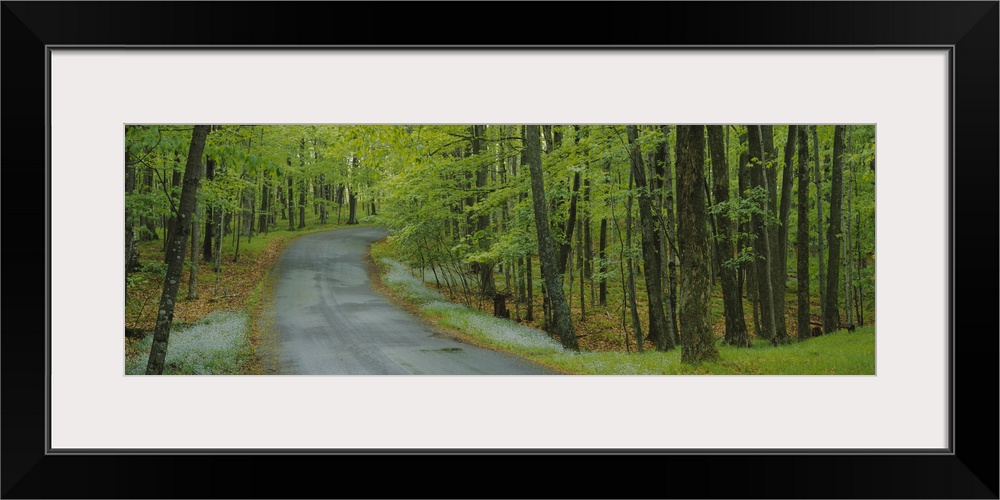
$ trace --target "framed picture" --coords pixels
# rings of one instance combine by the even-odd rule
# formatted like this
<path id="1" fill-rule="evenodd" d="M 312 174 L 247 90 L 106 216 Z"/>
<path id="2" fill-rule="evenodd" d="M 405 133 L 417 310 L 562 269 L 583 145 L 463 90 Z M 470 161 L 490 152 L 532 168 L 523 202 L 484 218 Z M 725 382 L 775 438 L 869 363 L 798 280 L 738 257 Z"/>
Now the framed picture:
<path id="1" fill-rule="evenodd" d="M 4 2 L 5 165 L 34 164 L 46 193 L 44 289 L 29 297 L 9 299 L 10 312 L 44 300 L 42 335 L 4 336 L 3 496 L 301 496 L 309 493 L 285 482 L 274 490 L 240 481 L 234 471 L 260 467 L 329 466 L 356 473 L 367 467 L 411 468 L 415 463 L 439 463 L 460 474 L 476 474 L 483 454 L 508 467 L 543 469 L 570 480 L 537 491 L 493 480 L 487 496 L 889 497 L 997 497 L 996 430 L 974 423 L 995 421 L 996 327 L 968 308 L 973 291 L 993 300 L 996 286 L 959 287 L 958 270 L 994 277 L 993 256 L 976 256 L 996 227 L 998 3 L 668 3 L 573 7 L 595 27 L 591 36 L 563 33 L 573 44 L 514 43 L 490 32 L 518 25 L 524 33 L 554 29 L 544 16 L 533 18 L 515 3 L 454 27 L 454 35 L 408 27 L 381 36 L 384 19 L 436 19 L 453 7 L 416 4 L 327 4 L 334 17 L 317 16 L 311 3 L 115 4 Z M 549 378 L 123 377 L 121 367 L 121 310 L 120 251 L 122 129 L 126 123 L 856 123 L 875 124 L 878 141 L 878 310 L 876 375 L 857 377 L 553 377 Z M 409 482 L 376 492 L 350 485 L 332 496 L 469 496 L 445 484 L 415 486 Z M 206 491 L 184 478 L 208 469 L 233 476 Z M 956 238 L 957 221 L 980 220 L 972 244 Z M 166 463 L 171 480 L 150 488 L 144 478 Z M 487 37 L 476 45 L 446 45 L 472 32 Z M 34 108 L 15 108 L 25 95 L 40 96 Z M 633 466 L 657 472 L 631 478 Z M 607 480 L 586 471 L 607 467 Z M 650 482 L 640 491 L 621 485 Z"/>

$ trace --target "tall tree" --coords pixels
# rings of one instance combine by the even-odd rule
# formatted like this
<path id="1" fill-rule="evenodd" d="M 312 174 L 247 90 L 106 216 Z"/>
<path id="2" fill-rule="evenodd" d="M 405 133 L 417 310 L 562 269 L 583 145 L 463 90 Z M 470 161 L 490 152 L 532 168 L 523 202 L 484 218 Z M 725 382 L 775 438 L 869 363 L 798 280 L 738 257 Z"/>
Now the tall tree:
<path id="1" fill-rule="evenodd" d="M 826 300 L 823 311 L 823 329 L 826 334 L 839 328 L 840 322 L 838 303 L 838 292 L 840 268 L 840 259 L 842 231 L 841 227 L 842 215 L 843 181 L 843 158 L 845 125 L 836 125 L 834 132 L 832 177 L 831 181 L 830 214 L 827 236 L 829 253 L 828 260 L 826 295 Z"/>
<path id="2" fill-rule="evenodd" d="M 484 158 L 484 137 L 486 130 L 486 125 L 472 125 L 470 129 L 472 136 L 471 144 L 473 157 L 479 164 L 476 170 L 475 190 L 477 202 L 481 202 L 486 198 L 485 194 L 490 165 L 489 161 Z M 492 298 L 496 292 L 493 273 L 494 263 L 490 260 L 479 263 L 480 296 Z M 475 223 L 475 229 L 480 237 L 479 246 L 480 250 L 488 252 L 490 245 L 490 239 L 488 235 L 490 220 L 490 215 L 488 211 L 481 209 Z"/>
<path id="3" fill-rule="evenodd" d="M 208 125 L 196 125 L 193 129 L 177 216 L 178 225 L 172 233 L 168 248 L 167 270 L 160 300 L 151 349 L 146 371 L 146 375 L 157 375 L 162 374 L 176 299 L 185 256 L 185 248 L 191 227 L 190 220 L 196 204 L 197 188 L 200 181 L 201 165 L 205 142 L 209 129 Z"/>
<path id="4" fill-rule="evenodd" d="M 796 271 L 797 285 L 797 340 L 802 341 L 810 337 L 810 312 L 809 289 L 810 282 L 809 269 L 809 245 L 808 190 L 809 185 L 808 172 L 808 143 L 807 132 L 805 126 L 800 126 L 797 132 L 798 154 L 797 187 L 798 187 L 797 238 L 796 246 L 797 252 L 797 266 Z"/>
<path id="5" fill-rule="evenodd" d="M 644 272 L 648 304 L 649 335 L 658 350 L 667 350 L 675 347 L 668 330 L 669 329 L 663 302 L 663 289 L 660 278 L 661 263 L 659 249 L 657 225 L 654 219 L 652 197 L 648 187 L 638 139 L 638 129 L 636 125 L 628 125 L 626 129 L 632 173 L 635 179 L 638 197 L 642 252 L 644 263 L 642 267 Z"/>
<path id="6" fill-rule="evenodd" d="M 813 144 L 814 156 L 813 154 L 814 180 L 816 193 L 817 219 L 817 248 L 818 270 L 820 302 L 821 307 L 825 307 L 825 289 L 826 285 L 823 253 L 825 249 L 823 231 L 823 210 L 822 179 L 820 165 L 820 152 L 818 134 L 818 125 L 811 125 L 810 130 Z"/>
<path id="7" fill-rule="evenodd" d="M 787 131 L 787 138 L 785 144 L 779 206 L 777 215 L 778 221 L 776 244 L 774 265 L 772 267 L 772 285 L 775 293 L 774 310 L 776 322 L 776 337 L 779 343 L 787 342 L 786 313 L 786 304 L 785 300 L 787 285 L 786 275 L 788 226 L 791 202 L 791 191 L 797 129 L 797 125 L 789 125 Z"/>
<path id="8" fill-rule="evenodd" d="M 302 174 L 300 181 L 298 206 L 299 210 L 299 221 L 298 228 L 300 229 L 305 228 L 306 189 L 307 177 L 304 172 L 305 168 L 305 154 L 304 150 L 305 144 L 305 139 L 304 137 L 300 139 L 300 144 L 299 163 Z"/>
<path id="9" fill-rule="evenodd" d="M 675 336 L 675 342 L 680 340 L 676 337 L 679 331 L 677 320 L 677 289 L 676 248 L 672 242 L 676 240 L 675 215 L 675 181 L 671 164 L 668 143 L 669 143 L 670 125 L 660 125 L 666 150 L 664 154 L 664 196 L 663 203 L 665 210 L 665 237 L 667 252 L 665 256 L 667 260 L 668 276 L 667 285 L 671 315 L 674 324 L 671 330 Z"/>
<path id="10" fill-rule="evenodd" d="M 739 346 L 749 346 L 749 342 L 741 295 L 738 285 L 736 268 L 725 261 L 734 259 L 734 252 L 732 240 L 732 222 L 727 212 L 723 210 L 718 213 L 719 239 L 718 246 L 722 255 L 720 272 L 726 324 L 725 339 L 727 344 Z M 723 137 L 723 127 L 718 125 L 707 126 L 708 142 L 712 164 L 713 180 L 713 190 L 716 204 L 725 207 L 729 201 L 729 174 L 726 150 Z"/>
<path id="11" fill-rule="evenodd" d="M 680 286 L 679 309 L 682 350 L 681 362 L 694 363 L 716 360 L 719 356 L 709 322 L 710 256 L 706 200 L 704 188 L 705 182 L 704 169 L 705 127 L 701 125 L 678 125 L 677 130 L 677 174 L 678 230 L 680 269 Z"/>
<path id="12" fill-rule="evenodd" d="M 748 138 L 750 162 L 751 189 L 756 192 L 754 199 L 759 200 L 758 208 L 754 210 L 752 217 L 752 224 L 754 232 L 754 244 L 756 276 L 762 313 L 762 331 L 765 339 L 773 343 L 776 341 L 775 316 L 770 268 L 773 262 L 770 250 L 770 237 L 768 225 L 766 221 L 767 214 L 768 187 L 764 161 L 765 157 L 761 145 L 761 127 L 757 125 L 748 125 Z"/>
<path id="13" fill-rule="evenodd" d="M 196 193 L 195 210 L 190 222 L 191 226 L 191 237 L 189 286 L 187 299 L 194 300 L 198 299 L 198 252 L 200 221 L 202 214 L 202 207 L 199 201 L 200 180 L 205 174 L 205 165 L 202 163 L 199 175 L 199 182 L 195 189 Z"/>
<path id="14" fill-rule="evenodd" d="M 560 339 L 562 346 L 568 349 L 578 350 L 578 343 L 572 323 L 570 311 L 564 293 L 559 272 L 555 246 L 549 231 L 549 223 L 542 171 L 539 127 L 535 125 L 527 125 L 525 139 L 526 157 L 530 173 L 532 198 L 539 252 L 543 276 L 553 309 L 553 319 L 552 330 Z"/>

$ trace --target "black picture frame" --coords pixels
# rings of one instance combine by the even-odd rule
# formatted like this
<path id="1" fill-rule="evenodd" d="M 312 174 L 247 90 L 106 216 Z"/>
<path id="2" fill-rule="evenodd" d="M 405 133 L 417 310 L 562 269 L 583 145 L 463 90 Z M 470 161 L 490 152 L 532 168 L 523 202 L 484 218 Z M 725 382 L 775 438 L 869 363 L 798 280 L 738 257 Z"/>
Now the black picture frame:
<path id="1" fill-rule="evenodd" d="M 2 162 L 9 177 L 4 217 L 12 230 L 3 254 L 16 269 L 45 270 L 45 279 L 8 275 L 7 334 L 2 337 L 2 494 L 4 498 L 189 497 L 486 497 L 897 498 L 998 498 L 997 399 L 996 270 L 998 197 L 998 61 L 1000 3 L 990 2 L 738 2 L 557 3 L 542 8 L 538 3 L 480 4 L 264 2 L 2 2 L 3 136 Z M 951 446 L 948 453 L 649 453 L 622 451 L 610 453 L 453 452 L 320 454 L 158 453 L 53 455 L 47 452 L 47 355 L 50 233 L 51 203 L 48 196 L 47 47 L 171 46 L 228 47 L 269 46 L 388 46 L 539 47 L 562 46 L 569 40 L 577 47 L 817 47 L 951 47 L 953 98 L 950 224 L 952 389 Z M 42 229 L 37 217 L 46 214 L 45 236 L 31 238 L 12 232 L 27 227 Z M 122 423 L 144 432 L 140 416 L 122 416 Z M 573 16 L 557 23 L 546 11 L 573 11 Z M 375 484 L 357 479 L 374 470 L 382 479 Z"/>

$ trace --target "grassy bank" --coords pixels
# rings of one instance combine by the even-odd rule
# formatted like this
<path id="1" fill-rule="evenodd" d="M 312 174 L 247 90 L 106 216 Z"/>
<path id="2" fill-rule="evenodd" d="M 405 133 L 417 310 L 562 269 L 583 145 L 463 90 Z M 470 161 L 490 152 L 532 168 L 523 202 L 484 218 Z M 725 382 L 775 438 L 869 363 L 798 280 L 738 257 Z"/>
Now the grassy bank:
<path id="1" fill-rule="evenodd" d="M 452 302 L 429 284 L 424 282 L 394 258 L 394 248 L 391 239 L 374 244 L 370 253 L 377 268 L 377 277 L 389 291 L 392 298 L 421 314 L 437 325 L 454 332 L 465 340 L 475 344 L 520 355 L 566 373 L 603 375 L 622 374 L 742 374 L 821 375 L 834 374 L 873 375 L 875 371 L 875 333 L 873 327 L 862 327 L 853 332 L 841 331 L 808 340 L 777 347 L 755 340 L 752 348 L 737 348 L 719 344 L 720 360 L 695 366 L 680 363 L 680 348 L 662 353 L 647 348 L 644 353 L 608 350 L 602 342 L 601 347 L 591 350 L 584 347 L 580 352 L 564 351 L 557 341 L 539 329 L 512 321 L 496 318 L 481 310 Z M 596 329 L 591 326 L 580 331 L 592 332 Z"/>

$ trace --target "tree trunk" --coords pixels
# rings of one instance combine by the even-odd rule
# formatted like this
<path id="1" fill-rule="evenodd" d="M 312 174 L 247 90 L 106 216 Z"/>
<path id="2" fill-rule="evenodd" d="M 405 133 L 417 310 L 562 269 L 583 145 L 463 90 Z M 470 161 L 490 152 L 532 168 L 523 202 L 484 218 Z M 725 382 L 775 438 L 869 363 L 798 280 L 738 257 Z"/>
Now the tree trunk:
<path id="1" fill-rule="evenodd" d="M 847 207 L 844 216 L 845 227 L 844 250 L 844 262 L 846 274 L 845 285 L 845 293 L 847 325 L 856 325 L 855 310 L 856 304 L 854 290 L 855 271 L 852 250 L 855 238 L 854 228 L 852 224 L 853 212 L 853 173 L 852 162 L 848 161 L 845 176 L 845 191 Z M 852 145 L 852 139 L 853 131 L 849 124 L 846 129 L 846 151 L 849 153 L 853 152 Z"/>
<path id="2" fill-rule="evenodd" d="M 175 153 L 171 179 L 171 183 L 169 191 L 169 197 L 173 200 L 170 204 L 171 207 L 176 207 L 179 202 L 176 198 L 174 193 L 177 188 L 181 186 L 181 179 L 180 160 L 179 155 Z M 166 255 L 171 235 L 175 231 L 176 214 L 172 213 L 168 218 L 164 226 L 166 233 L 163 243 L 163 248 Z"/>
<path id="3" fill-rule="evenodd" d="M 719 356 L 709 321 L 710 270 L 706 202 L 703 187 L 705 183 L 704 172 L 705 126 L 678 125 L 677 130 L 677 168 L 678 230 L 681 289 L 679 312 L 680 316 L 682 351 L 681 362 L 690 363 L 717 360 Z"/>
<path id="4" fill-rule="evenodd" d="M 560 272 L 565 272 L 567 261 L 569 254 L 577 216 L 578 200 L 578 195 L 581 183 L 581 177 L 579 172 L 575 172 L 573 180 L 570 198 L 570 205 L 566 225 L 563 232 L 565 239 L 559 247 L 558 256 L 558 263 Z"/>
<path id="5" fill-rule="evenodd" d="M 355 194 L 353 190 L 349 190 L 348 199 L 349 203 L 349 218 L 347 222 L 348 225 L 352 225 L 359 224 L 356 213 L 357 213 L 357 199 Z"/>
<path id="6" fill-rule="evenodd" d="M 266 172 L 263 177 L 261 188 L 261 196 L 260 211 L 258 219 L 258 228 L 260 233 L 265 234 L 268 232 L 270 210 L 269 203 L 269 177 Z"/>
<path id="7" fill-rule="evenodd" d="M 533 256 L 529 253 L 526 257 L 526 267 L 525 271 L 526 275 L 527 300 L 526 309 L 526 321 L 534 321 L 533 312 L 534 311 L 533 304 L 534 289 L 533 284 Z"/>
<path id="8" fill-rule="evenodd" d="M 144 226 L 144 230 L 140 231 L 139 235 L 140 241 L 145 241 L 158 240 L 159 238 L 156 228 L 156 224 L 155 217 L 141 217 L 140 225 Z M 144 171 L 141 193 L 150 194 L 154 189 L 154 169 L 148 166 Z"/>
<path id="9" fill-rule="evenodd" d="M 476 171 L 475 185 L 477 189 L 475 198 L 477 202 L 485 199 L 485 189 L 487 185 L 489 169 L 489 162 L 483 158 L 483 138 L 486 129 L 485 125 L 472 125 L 470 128 L 473 136 L 471 145 L 473 157 L 481 163 Z M 494 279 L 494 262 L 488 261 L 479 264 L 480 297 L 491 298 L 496 294 Z M 479 235 L 479 249 L 484 252 L 488 251 L 491 245 L 488 233 L 490 222 L 490 213 L 484 210 L 476 217 L 475 228 Z"/>
<path id="10" fill-rule="evenodd" d="M 826 297 L 823 313 L 823 325 L 824 333 L 832 332 L 839 328 L 840 322 L 838 303 L 838 294 L 840 267 L 840 244 L 842 236 L 841 223 L 842 217 L 843 173 L 844 125 L 835 125 L 833 152 L 833 161 L 830 202 L 830 216 L 827 236 L 829 253 L 828 258 Z"/>
<path id="11" fill-rule="evenodd" d="M 812 137 L 814 153 L 814 180 L 816 192 L 817 218 L 817 252 L 818 266 L 819 290 L 821 309 L 825 306 L 825 289 L 826 285 L 824 260 L 823 255 L 825 248 L 823 232 L 823 214 L 822 179 L 820 165 L 820 151 L 818 139 L 818 128 L 815 124 L 810 127 Z"/>
<path id="12" fill-rule="evenodd" d="M 761 324 L 759 301 L 759 293 L 755 274 L 757 270 L 756 262 L 743 262 L 740 266 L 740 276 L 744 279 L 747 299 L 751 306 L 752 318 L 752 323 L 755 338 L 764 338 L 763 328 Z M 751 173 L 749 149 L 747 135 L 750 127 L 746 126 L 738 138 L 741 145 L 741 152 L 739 158 L 738 177 L 740 199 L 746 201 L 751 184 Z M 754 229 L 752 218 L 744 218 L 739 221 L 739 236 L 737 250 L 743 252 L 745 248 L 752 250 L 754 245 L 752 236 Z"/>
<path id="13" fill-rule="evenodd" d="M 775 305 L 776 333 L 779 344 L 788 342 L 786 320 L 787 316 L 785 299 L 787 287 L 787 243 L 788 233 L 787 229 L 790 212 L 792 177 L 795 149 L 795 138 L 798 128 L 794 125 L 789 125 L 787 138 L 784 151 L 784 163 L 782 175 L 779 207 L 778 212 L 779 223 L 776 240 L 777 244 L 775 261 L 772 267 L 772 280 L 775 293 Z"/>
<path id="14" fill-rule="evenodd" d="M 299 156 L 300 162 L 300 170 L 302 174 L 299 185 L 299 199 L 298 203 L 299 215 L 299 221 L 298 228 L 300 229 L 305 228 L 305 220 L 306 198 L 307 184 L 305 172 L 305 153 L 304 155 L 305 138 L 300 138 L 300 152 Z"/>
<path id="15" fill-rule="evenodd" d="M 584 259 L 584 275 L 590 285 L 591 304 L 595 298 L 593 278 L 593 249 L 592 226 L 590 194 L 590 186 L 589 179 L 584 179 L 584 200 L 586 207 L 585 217 L 583 221 Z"/>
<path id="16" fill-rule="evenodd" d="M 600 278 L 599 281 L 599 302 L 601 306 L 607 306 L 607 283 L 606 274 L 607 270 L 606 261 L 607 233 L 607 217 L 601 219 L 599 239 L 598 266 Z"/>
<path id="17" fill-rule="evenodd" d="M 542 272 L 554 311 L 553 317 L 554 321 L 553 330 L 558 336 L 564 348 L 578 350 L 577 340 L 571 320 L 569 308 L 564 295 L 556 259 L 556 250 L 549 231 L 549 222 L 544 190 L 539 139 L 539 126 L 529 124 L 526 128 L 525 144 L 531 179 L 532 197 Z"/>
<path id="18" fill-rule="evenodd" d="M 160 300 L 152 345 L 146 369 L 146 375 L 162 375 L 166 355 L 170 330 L 185 254 L 185 247 L 191 226 L 190 220 L 196 204 L 197 187 L 200 180 L 202 156 L 209 125 L 196 125 L 193 130 L 177 217 L 179 222 L 168 247 L 167 271 Z"/>
<path id="19" fill-rule="evenodd" d="M 633 172 L 630 168 L 629 177 L 628 192 L 626 206 L 626 239 L 624 249 L 626 253 L 626 259 L 628 272 L 627 283 L 627 287 L 625 291 L 631 313 L 634 334 L 637 347 L 637 352 L 642 353 L 644 349 L 643 340 L 643 333 L 638 313 L 635 282 L 635 272 L 633 260 L 632 231 L 632 208 L 634 177 Z"/>
<path id="20" fill-rule="evenodd" d="M 722 255 L 720 265 L 720 273 L 726 322 L 725 339 L 727 344 L 744 347 L 750 346 L 745 321 L 742 299 L 737 281 L 737 271 L 735 267 L 727 265 L 727 261 L 734 258 L 731 229 L 732 224 L 728 212 L 724 211 L 718 214 L 718 224 L 719 236 L 718 247 Z M 726 149 L 724 143 L 722 126 L 712 125 L 707 127 L 709 149 L 711 156 L 715 202 L 719 204 L 727 204 L 729 200 L 729 174 Z"/>
<path id="21" fill-rule="evenodd" d="M 327 198 L 326 193 L 327 187 L 325 181 L 325 174 L 320 174 L 318 182 L 319 190 L 319 208 L 320 224 L 326 224 L 327 220 Z"/>
<path id="22" fill-rule="evenodd" d="M 204 241 L 202 251 L 202 257 L 205 262 L 212 262 L 213 258 L 213 236 L 215 232 L 215 216 L 216 210 L 210 206 L 206 208 L 206 213 Z M 209 181 L 214 180 L 215 174 L 215 161 L 207 158 L 205 172 L 205 179 Z"/>
<path id="23" fill-rule="evenodd" d="M 667 266 L 669 278 L 668 284 L 669 306 L 671 310 L 670 316 L 673 320 L 672 330 L 675 334 L 675 343 L 679 341 L 679 330 L 677 310 L 677 273 L 676 264 L 677 260 L 676 249 L 673 245 L 669 244 L 670 241 L 676 241 L 675 214 L 675 181 L 668 148 L 664 160 L 664 186 L 665 195 L 664 202 L 666 209 L 666 232 L 665 239 L 668 243 L 667 247 L 669 252 L 667 256 L 668 262 Z M 669 141 L 669 125 L 662 125 L 661 129 L 664 136 L 664 141 Z"/>
<path id="24" fill-rule="evenodd" d="M 306 203 L 306 181 L 304 177 L 300 180 L 299 193 L 298 207 L 299 215 L 299 222 L 297 227 L 301 229 L 306 227 L 305 221 Z"/>
<path id="25" fill-rule="evenodd" d="M 201 164 L 201 169 L 199 173 L 199 182 L 196 190 L 195 213 L 191 220 L 191 240 L 189 286 L 187 300 L 194 300 L 198 299 L 198 267 L 199 269 L 198 251 L 200 222 L 203 210 L 200 201 L 200 178 L 204 178 L 206 168 L 204 164 Z"/>
<path id="26" fill-rule="evenodd" d="M 579 273 L 580 293 L 581 322 L 585 321 L 586 309 L 585 305 L 586 287 L 586 281 L 585 262 L 583 244 L 583 228 L 581 227 L 576 231 L 577 237 L 577 261 Z M 584 222 L 582 216 L 579 220 L 578 224 L 582 226 Z"/>
<path id="27" fill-rule="evenodd" d="M 761 145 L 760 125 L 749 125 L 748 132 L 749 152 L 751 165 L 751 187 L 764 196 L 752 217 L 752 224 L 755 235 L 754 243 L 756 276 L 756 280 L 762 313 L 762 331 L 764 338 L 773 343 L 776 341 L 775 322 L 775 317 L 771 276 L 769 270 L 773 262 L 770 250 L 770 235 L 765 219 L 768 194 L 767 176 L 764 172 L 765 168 L 763 160 L 764 155 Z"/>
<path id="28" fill-rule="evenodd" d="M 287 199 L 288 221 L 288 229 L 291 231 L 295 229 L 294 224 L 295 217 L 294 216 L 294 205 L 293 186 L 294 182 L 292 177 L 290 174 L 287 178 Z M 288 166 L 291 167 L 291 160 L 289 157 L 288 162 Z"/>
<path id="29" fill-rule="evenodd" d="M 638 142 L 638 129 L 634 124 L 626 127 L 628 140 L 630 147 L 630 162 L 638 193 L 639 215 L 642 237 L 643 267 L 645 279 L 648 304 L 649 334 L 655 345 L 657 350 L 669 350 L 675 347 L 670 334 L 663 301 L 663 288 L 660 280 L 661 258 L 659 251 L 659 236 L 653 214 L 653 204 L 647 184 L 645 171 Z"/>
<path id="30" fill-rule="evenodd" d="M 796 277 L 798 285 L 797 290 L 797 335 L 799 342 L 810 338 L 810 314 L 809 291 L 810 280 L 809 271 L 809 232 L 808 209 L 808 143 L 807 132 L 805 126 L 800 126 L 797 133 L 798 147 L 798 161 L 797 182 L 798 186 L 797 239 L 797 268 Z"/>

